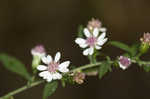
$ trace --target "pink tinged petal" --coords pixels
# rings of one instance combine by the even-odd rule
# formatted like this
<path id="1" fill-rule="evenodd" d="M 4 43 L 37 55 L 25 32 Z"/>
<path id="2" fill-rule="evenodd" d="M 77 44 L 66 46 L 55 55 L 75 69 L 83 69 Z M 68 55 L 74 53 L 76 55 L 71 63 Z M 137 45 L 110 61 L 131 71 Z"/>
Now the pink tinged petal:
<path id="1" fill-rule="evenodd" d="M 94 38 L 95 37 L 97 37 L 99 33 L 98 27 L 97 29 L 96 27 L 93 31 Z"/>
<path id="2" fill-rule="evenodd" d="M 89 49 L 89 55 L 92 55 L 94 53 L 94 49 L 95 48 L 91 47 Z"/>
<path id="3" fill-rule="evenodd" d="M 101 46 L 105 43 L 107 42 L 108 38 L 104 38 L 106 39 L 100 40 L 96 43 Z"/>
<path id="4" fill-rule="evenodd" d="M 86 40 L 81 38 L 77 38 L 75 41 L 75 43 L 81 45 L 86 43 Z"/>
<path id="5" fill-rule="evenodd" d="M 46 64 L 49 64 L 52 60 L 51 56 L 49 54 L 46 58 L 46 56 L 42 57 L 42 62 Z"/>
<path id="6" fill-rule="evenodd" d="M 94 47 L 98 50 L 102 48 L 103 47 L 101 47 L 97 45 Z"/>
<path id="7" fill-rule="evenodd" d="M 99 31 L 104 32 L 108 31 L 107 30 L 107 29 L 103 27 L 104 28 L 100 28 Z"/>
<path id="8" fill-rule="evenodd" d="M 87 38 L 91 36 L 91 34 L 87 28 L 84 29 L 84 34 Z"/>
<path id="9" fill-rule="evenodd" d="M 57 72 L 52 74 L 52 77 L 55 81 L 57 79 L 61 79 L 62 77 L 63 76 L 59 73 Z"/>
<path id="10" fill-rule="evenodd" d="M 40 71 L 42 71 L 47 70 L 47 66 L 43 65 L 40 65 L 36 68 Z"/>
<path id="11" fill-rule="evenodd" d="M 104 39 L 106 35 L 106 33 L 104 32 L 98 37 L 98 41 L 100 41 Z"/>
<path id="12" fill-rule="evenodd" d="M 57 52 L 55 58 L 55 60 L 53 61 L 58 62 L 59 61 L 61 57 L 61 53 L 59 52 Z"/>
<path id="13" fill-rule="evenodd" d="M 66 61 L 62 63 L 58 66 L 60 67 L 57 69 L 61 72 L 65 73 L 69 71 L 70 70 L 66 67 L 68 67 L 70 63 L 70 61 Z"/>

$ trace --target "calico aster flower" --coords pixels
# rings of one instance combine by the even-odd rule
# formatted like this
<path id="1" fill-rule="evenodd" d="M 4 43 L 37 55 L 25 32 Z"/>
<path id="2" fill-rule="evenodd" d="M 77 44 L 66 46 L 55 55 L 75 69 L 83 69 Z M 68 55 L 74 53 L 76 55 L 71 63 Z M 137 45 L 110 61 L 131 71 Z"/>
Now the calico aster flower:
<path id="1" fill-rule="evenodd" d="M 120 56 L 119 59 L 119 64 L 120 68 L 122 68 L 124 70 L 128 68 L 131 64 L 131 62 L 130 58 L 124 56 Z"/>
<path id="2" fill-rule="evenodd" d="M 92 55 L 94 53 L 94 49 L 100 50 L 102 47 L 101 47 L 107 40 L 107 38 L 105 38 L 106 34 L 104 31 L 99 37 L 99 30 L 96 28 L 94 29 L 92 33 L 90 33 L 90 32 L 86 27 L 84 30 L 84 34 L 86 37 L 86 39 L 81 38 L 77 38 L 75 41 L 75 43 L 76 43 L 82 48 L 87 48 L 83 51 L 83 55 L 87 56 L 88 55 Z"/>
<path id="3" fill-rule="evenodd" d="M 44 57 L 42 57 L 42 62 L 46 64 L 47 65 L 40 65 L 36 68 L 40 71 L 41 71 L 43 72 L 39 73 L 39 76 L 44 78 L 42 79 L 45 79 L 49 82 L 53 81 L 51 80 L 61 79 L 62 77 L 62 73 L 65 73 L 69 71 L 68 67 L 70 63 L 70 61 L 66 61 L 62 63 L 59 62 L 59 61 L 61 57 L 61 56 L 60 52 L 57 52 L 55 56 L 54 61 L 50 55 L 48 55 Z"/>

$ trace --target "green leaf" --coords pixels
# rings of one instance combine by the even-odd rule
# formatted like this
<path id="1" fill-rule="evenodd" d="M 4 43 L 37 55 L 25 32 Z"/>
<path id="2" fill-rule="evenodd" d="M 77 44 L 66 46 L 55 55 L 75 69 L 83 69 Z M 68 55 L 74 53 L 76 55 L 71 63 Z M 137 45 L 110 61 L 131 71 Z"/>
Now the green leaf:
<path id="1" fill-rule="evenodd" d="M 132 44 L 131 51 L 131 55 L 134 57 L 138 52 L 140 45 L 138 44 L 134 44 L 133 46 Z"/>
<path id="2" fill-rule="evenodd" d="M 106 61 L 102 62 L 102 63 L 99 68 L 99 79 L 100 79 L 109 71 L 111 71 L 111 63 L 110 63 Z"/>
<path id="3" fill-rule="evenodd" d="M 143 66 L 143 67 L 146 72 L 150 72 L 150 66 Z"/>
<path id="4" fill-rule="evenodd" d="M 82 39 L 83 35 L 83 29 L 84 29 L 83 25 L 80 25 L 78 28 L 78 37 L 81 37 Z"/>
<path id="5" fill-rule="evenodd" d="M 128 52 L 131 53 L 131 48 L 127 45 L 123 43 L 116 41 L 111 41 L 110 44 L 116 47 Z"/>
<path id="6" fill-rule="evenodd" d="M 43 95 L 43 99 L 46 99 L 53 94 L 56 90 L 58 86 L 58 82 L 56 81 L 52 81 L 54 82 L 47 83 L 45 86 Z"/>
<path id="7" fill-rule="evenodd" d="M 10 56 L 6 54 L 0 54 L 0 61 L 3 63 L 4 67 L 10 71 L 15 73 L 23 77 L 28 80 L 30 80 L 30 78 L 31 78 L 29 73 L 27 71 L 23 63 L 22 63 L 14 57 Z"/>
<path id="8" fill-rule="evenodd" d="M 72 85 L 76 83 L 73 81 L 73 76 L 66 74 L 64 74 L 61 80 L 62 87 L 65 87 L 67 83 L 68 84 L 71 84 Z"/>

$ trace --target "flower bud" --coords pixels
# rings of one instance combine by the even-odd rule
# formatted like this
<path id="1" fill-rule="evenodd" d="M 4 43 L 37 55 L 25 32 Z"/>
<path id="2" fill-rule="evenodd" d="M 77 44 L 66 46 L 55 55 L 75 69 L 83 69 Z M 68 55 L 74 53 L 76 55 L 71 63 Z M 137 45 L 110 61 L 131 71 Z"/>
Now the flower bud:
<path id="1" fill-rule="evenodd" d="M 41 61 L 41 57 L 45 56 L 46 52 L 45 51 L 45 47 L 44 49 L 43 45 L 39 45 L 35 46 L 31 51 L 32 56 L 33 54 L 32 67 L 34 69 L 39 65 Z"/>
<path id="2" fill-rule="evenodd" d="M 93 19 L 89 21 L 87 27 L 89 30 L 94 30 L 92 29 L 96 28 L 100 29 L 102 25 L 100 21 L 97 19 L 91 18 Z"/>
<path id="3" fill-rule="evenodd" d="M 128 68 L 131 64 L 131 62 L 130 58 L 124 56 L 120 56 L 119 59 L 119 64 L 120 68 L 122 68 L 124 70 Z"/>
<path id="4" fill-rule="evenodd" d="M 147 52 L 150 46 L 150 33 L 144 33 L 143 38 L 140 39 L 140 40 L 142 43 L 140 47 L 140 52 L 143 54 Z"/>
<path id="5" fill-rule="evenodd" d="M 84 73 L 80 72 L 76 72 L 73 77 L 73 81 L 74 81 L 79 84 L 80 84 L 84 83 L 85 75 Z"/>

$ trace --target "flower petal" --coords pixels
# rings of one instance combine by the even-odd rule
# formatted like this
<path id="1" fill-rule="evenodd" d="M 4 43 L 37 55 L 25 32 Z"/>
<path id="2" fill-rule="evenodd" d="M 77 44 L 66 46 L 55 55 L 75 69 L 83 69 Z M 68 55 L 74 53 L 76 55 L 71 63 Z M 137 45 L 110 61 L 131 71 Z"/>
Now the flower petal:
<path id="1" fill-rule="evenodd" d="M 107 30 L 104 26 L 103 28 L 100 28 L 99 31 L 104 32 L 108 31 Z"/>
<path id="2" fill-rule="evenodd" d="M 47 58 L 48 61 L 49 59 L 49 63 L 53 61 L 52 56 L 48 55 Z"/>
<path id="3" fill-rule="evenodd" d="M 94 53 L 94 49 L 95 48 L 91 47 L 89 49 L 89 55 L 92 55 Z"/>
<path id="4" fill-rule="evenodd" d="M 98 41 L 103 40 L 105 38 L 106 34 L 104 31 L 98 38 Z"/>
<path id="5" fill-rule="evenodd" d="M 106 39 L 100 40 L 96 43 L 101 46 L 105 43 L 107 42 L 108 38 L 104 38 Z"/>
<path id="6" fill-rule="evenodd" d="M 40 71 L 42 71 L 47 70 L 47 66 L 43 65 L 40 65 L 36 68 Z"/>
<path id="7" fill-rule="evenodd" d="M 94 28 L 93 33 L 94 36 L 97 37 L 99 33 L 99 32 L 98 28 Z"/>
<path id="8" fill-rule="evenodd" d="M 57 72 L 52 74 L 52 77 L 55 81 L 57 79 L 61 79 L 62 77 L 63 76 L 59 73 Z"/>
<path id="9" fill-rule="evenodd" d="M 55 58 L 55 60 L 53 61 L 58 62 L 59 61 L 61 57 L 61 53 L 59 52 L 57 52 Z"/>
<path id="10" fill-rule="evenodd" d="M 83 55 L 87 56 L 88 55 L 92 55 L 94 53 L 94 49 L 95 48 L 92 47 L 88 48 L 83 51 Z"/>
<path id="11" fill-rule="evenodd" d="M 46 64 L 49 64 L 52 60 L 52 58 L 49 54 L 46 58 L 46 56 L 42 57 L 42 62 Z"/>
<path id="12" fill-rule="evenodd" d="M 88 48 L 83 51 L 83 55 L 87 56 L 89 53 L 89 48 Z"/>
<path id="13" fill-rule="evenodd" d="M 124 66 L 119 62 L 119 67 L 124 70 L 128 67 Z"/>
<path id="14" fill-rule="evenodd" d="M 65 73 L 69 71 L 70 70 L 66 67 L 68 67 L 70 63 L 70 61 L 66 61 L 62 63 L 58 66 L 60 67 L 57 69 L 61 72 Z"/>
<path id="15" fill-rule="evenodd" d="M 50 74 L 49 73 L 48 71 L 44 71 L 38 74 L 40 75 L 38 76 L 43 77 L 45 77 Z"/>
<path id="16" fill-rule="evenodd" d="M 103 47 L 101 47 L 97 45 L 94 47 L 98 50 L 102 48 Z"/>
<path id="17" fill-rule="evenodd" d="M 86 37 L 90 37 L 91 35 L 91 34 L 87 28 L 84 29 L 84 34 Z"/>
<path id="18" fill-rule="evenodd" d="M 51 82 L 52 80 L 52 75 L 50 73 L 45 77 L 47 78 L 45 78 L 47 82 Z"/>
<path id="19" fill-rule="evenodd" d="M 85 48 L 89 45 L 86 43 L 84 44 L 83 44 L 78 45 L 82 48 Z"/>
<path id="20" fill-rule="evenodd" d="M 82 38 L 77 38 L 75 41 L 75 43 L 79 44 L 79 45 L 87 43 L 86 42 L 86 40 Z"/>
<path id="21" fill-rule="evenodd" d="M 62 63 L 58 66 L 61 68 L 67 68 L 69 66 L 70 62 L 71 61 L 66 61 Z"/>

